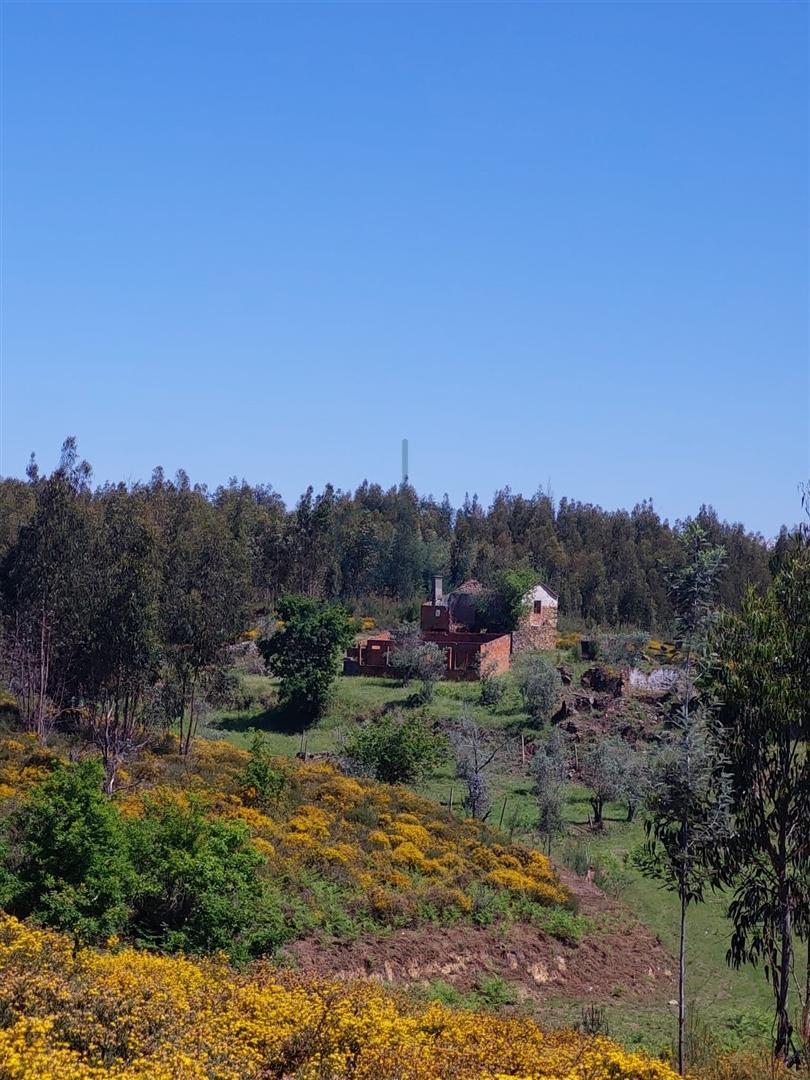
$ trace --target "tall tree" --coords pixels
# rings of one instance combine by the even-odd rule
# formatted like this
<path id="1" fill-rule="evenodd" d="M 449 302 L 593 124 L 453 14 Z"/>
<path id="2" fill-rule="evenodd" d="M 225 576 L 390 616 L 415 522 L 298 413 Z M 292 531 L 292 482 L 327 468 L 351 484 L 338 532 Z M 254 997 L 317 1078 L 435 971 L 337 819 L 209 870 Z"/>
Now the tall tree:
<path id="1" fill-rule="evenodd" d="M 147 743 L 147 712 L 144 708 L 145 695 L 157 679 L 159 656 L 158 621 L 159 555 L 157 533 L 143 518 L 139 505 L 123 488 L 104 493 L 98 541 L 94 553 L 92 613 L 86 644 L 79 661 L 77 680 L 84 703 L 85 728 L 100 751 L 105 770 L 105 791 L 112 794 L 119 765 Z"/>
<path id="2" fill-rule="evenodd" d="M 801 541 L 764 596 L 750 589 L 739 614 L 725 613 L 712 629 L 710 661 L 704 678 L 719 700 L 722 745 L 731 779 L 735 828 L 722 851 L 721 870 L 734 889 L 729 911 L 734 928 L 728 956 L 733 966 L 762 961 L 773 990 L 776 1024 L 775 1051 L 777 1058 L 787 1057 L 794 1042 L 789 997 L 794 964 L 794 934 L 807 936 L 810 919 L 807 872 L 810 865 L 810 607 L 810 548 Z"/>
<path id="3" fill-rule="evenodd" d="M 337 673 L 337 662 L 340 654 L 354 639 L 354 626 L 341 605 L 304 596 L 288 595 L 281 598 L 277 606 L 278 628 L 271 636 L 260 640 L 259 647 L 273 674 L 280 678 L 279 696 L 281 703 L 291 711 L 299 715 L 303 724 L 309 723 L 321 716 L 328 702 L 331 688 Z"/>
<path id="4" fill-rule="evenodd" d="M 683 1076 L 686 1067 L 685 1050 L 687 912 L 689 905 L 703 901 L 707 889 L 720 881 L 719 874 L 714 869 L 717 850 L 726 842 L 729 832 L 729 797 L 727 780 L 722 773 L 718 776 L 717 739 L 708 714 L 701 708 L 689 710 L 684 704 L 665 736 L 664 746 L 653 765 L 646 802 L 647 816 L 645 822 L 647 844 L 637 860 L 645 875 L 658 879 L 666 889 L 677 893 L 679 905 L 678 1069 Z"/>
<path id="5" fill-rule="evenodd" d="M 712 876 L 707 867 L 706 857 L 711 846 L 721 842 L 726 818 L 726 794 L 714 781 L 718 768 L 718 753 L 704 709 L 694 708 L 694 655 L 704 650 L 707 631 L 713 616 L 720 576 L 725 562 L 725 549 L 712 544 L 699 522 L 688 523 L 680 537 L 682 551 L 680 564 L 668 574 L 680 646 L 686 657 L 680 711 L 668 735 L 668 747 L 655 768 L 647 822 L 648 849 L 643 868 L 678 893 L 680 909 L 679 926 L 678 1068 L 684 1074 L 687 910 L 690 903 L 701 901 Z"/>
<path id="6" fill-rule="evenodd" d="M 165 540 L 166 555 L 160 599 L 163 651 L 170 673 L 179 688 L 177 720 L 179 724 L 182 754 L 189 752 L 204 702 L 201 694 L 204 676 L 220 661 L 223 647 L 234 640 L 245 627 L 246 609 L 249 592 L 248 567 L 245 553 L 231 535 L 226 524 L 201 493 L 187 490 L 182 485 Z"/>
<path id="7" fill-rule="evenodd" d="M 76 663 L 91 623 L 91 578 L 95 537 L 89 486 L 91 467 L 78 457 L 75 438 L 68 438 L 63 445 L 59 464 L 50 477 L 41 477 L 33 459 L 28 473 L 37 506 L 30 521 L 19 528 L 15 542 L 8 551 L 2 565 L 5 653 L 8 681 L 16 695 L 26 725 L 44 742 L 69 699 Z"/>

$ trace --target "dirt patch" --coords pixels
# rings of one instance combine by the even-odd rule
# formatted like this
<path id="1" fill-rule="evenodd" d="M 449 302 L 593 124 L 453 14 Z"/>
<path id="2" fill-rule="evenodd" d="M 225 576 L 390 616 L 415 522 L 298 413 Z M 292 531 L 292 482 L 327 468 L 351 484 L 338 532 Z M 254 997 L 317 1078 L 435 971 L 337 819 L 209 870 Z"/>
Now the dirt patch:
<path id="1" fill-rule="evenodd" d="M 482 977 L 499 976 L 510 983 L 522 997 L 539 1001 L 550 995 L 594 1001 L 619 997 L 652 1000 L 668 1000 L 674 993 L 674 965 L 671 957 L 652 934 L 594 884 L 563 870 L 560 877 L 579 895 L 581 912 L 593 920 L 593 929 L 578 945 L 566 945 L 524 922 L 506 927 L 427 927 L 396 931 L 388 936 L 365 935 L 355 941 L 322 943 L 310 939 L 291 944 L 285 953 L 304 973 L 348 979 L 367 978 L 404 987 L 424 986 L 439 978 L 463 991 L 472 990 Z"/>

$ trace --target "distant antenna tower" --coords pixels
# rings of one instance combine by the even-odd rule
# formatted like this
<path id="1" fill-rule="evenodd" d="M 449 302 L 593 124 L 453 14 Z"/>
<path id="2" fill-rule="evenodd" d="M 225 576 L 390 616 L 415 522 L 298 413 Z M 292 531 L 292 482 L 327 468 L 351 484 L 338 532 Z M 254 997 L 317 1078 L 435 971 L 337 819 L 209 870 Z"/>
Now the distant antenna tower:
<path id="1" fill-rule="evenodd" d="M 409 479 L 408 464 L 408 441 L 406 437 L 402 441 L 402 481 L 403 485 L 407 485 Z"/>

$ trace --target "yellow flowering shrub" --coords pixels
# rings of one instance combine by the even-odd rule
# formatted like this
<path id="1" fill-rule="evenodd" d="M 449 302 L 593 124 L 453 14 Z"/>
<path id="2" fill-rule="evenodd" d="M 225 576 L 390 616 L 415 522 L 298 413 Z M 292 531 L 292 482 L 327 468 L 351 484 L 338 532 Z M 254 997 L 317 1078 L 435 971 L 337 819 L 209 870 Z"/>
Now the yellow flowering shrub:
<path id="1" fill-rule="evenodd" d="M 115 951 L 75 950 L 63 936 L 30 928 L 8 917 L 1 917 L 0 934 L 0 1080 L 321 1080 L 475 1080 L 486 1076 L 514 1080 L 672 1080 L 676 1075 L 663 1063 L 624 1050 L 606 1039 L 592 1039 L 570 1031 L 543 1032 L 532 1020 L 453 1010 L 439 1004 L 416 1006 L 370 982 L 352 984 L 307 980 L 263 962 L 238 972 L 215 960 L 193 962 L 181 957 L 164 957 L 127 948 Z"/>

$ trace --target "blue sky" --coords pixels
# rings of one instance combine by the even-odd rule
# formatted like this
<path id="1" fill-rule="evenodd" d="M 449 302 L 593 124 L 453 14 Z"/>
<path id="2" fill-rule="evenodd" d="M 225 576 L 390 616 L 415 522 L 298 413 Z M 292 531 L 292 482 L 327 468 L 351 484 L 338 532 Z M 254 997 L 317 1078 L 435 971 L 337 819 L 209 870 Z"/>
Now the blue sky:
<path id="1" fill-rule="evenodd" d="M 214 486 L 233 475 L 272 485 L 291 501 L 310 483 L 398 482 L 401 437 L 410 438 L 411 478 L 419 490 L 458 501 L 474 490 L 485 500 L 506 483 L 527 494 L 550 482 L 553 492 L 616 507 L 648 497 L 672 520 L 710 501 L 722 515 L 769 534 L 800 515 L 796 484 L 810 473 L 810 374 L 808 356 L 808 6 L 801 3 L 468 4 L 10 3 L 3 3 L 2 474 L 22 474 L 31 449 L 50 468 L 65 434 L 75 434 L 98 479 L 146 478 L 157 463 Z"/>

